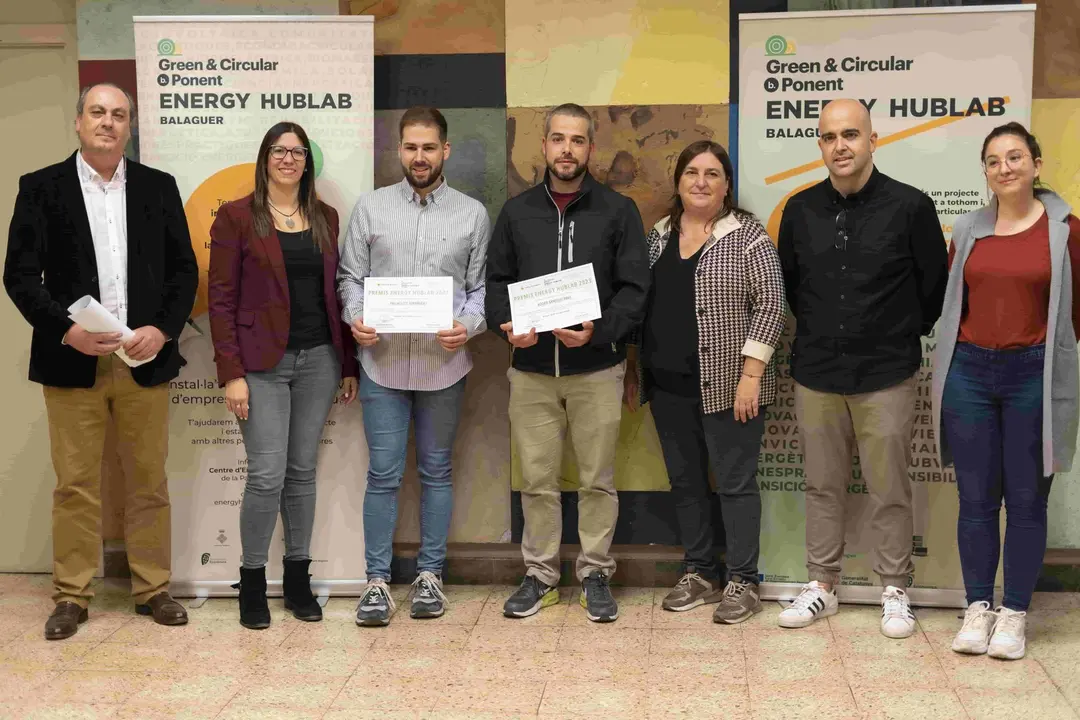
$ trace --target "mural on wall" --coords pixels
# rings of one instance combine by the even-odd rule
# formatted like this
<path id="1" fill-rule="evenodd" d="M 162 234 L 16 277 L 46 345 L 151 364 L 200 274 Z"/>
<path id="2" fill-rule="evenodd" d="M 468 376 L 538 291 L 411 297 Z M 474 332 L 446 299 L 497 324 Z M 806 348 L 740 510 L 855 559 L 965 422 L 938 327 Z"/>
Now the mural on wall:
<path id="1" fill-rule="evenodd" d="M 506 34 L 508 106 L 513 107 L 544 107 L 571 101 L 588 106 L 652 104 L 726 104 L 729 100 L 729 13 L 727 0 L 607 0 L 593 3 L 576 0 L 507 1 Z"/>
<path id="2" fill-rule="evenodd" d="M 375 54 L 408 54 L 503 53 L 505 46 L 505 0 L 352 0 L 349 4 L 349 15 L 373 15 L 376 20 Z"/>

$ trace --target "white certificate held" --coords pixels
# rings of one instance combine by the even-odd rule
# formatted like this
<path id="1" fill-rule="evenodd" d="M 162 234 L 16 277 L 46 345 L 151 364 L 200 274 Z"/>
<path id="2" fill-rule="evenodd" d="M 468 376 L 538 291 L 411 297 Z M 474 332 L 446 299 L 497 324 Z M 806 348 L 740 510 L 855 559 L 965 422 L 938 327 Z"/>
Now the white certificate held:
<path id="1" fill-rule="evenodd" d="M 513 330 L 515 335 L 526 334 L 533 328 L 539 333 L 559 328 L 569 328 L 578 324 L 601 318 L 601 309 L 592 263 L 514 283 L 508 284 Z"/>
<path id="2" fill-rule="evenodd" d="M 369 277 L 365 278 L 363 324 L 374 329 L 378 333 L 421 333 L 430 334 L 453 328 L 453 277 Z"/>

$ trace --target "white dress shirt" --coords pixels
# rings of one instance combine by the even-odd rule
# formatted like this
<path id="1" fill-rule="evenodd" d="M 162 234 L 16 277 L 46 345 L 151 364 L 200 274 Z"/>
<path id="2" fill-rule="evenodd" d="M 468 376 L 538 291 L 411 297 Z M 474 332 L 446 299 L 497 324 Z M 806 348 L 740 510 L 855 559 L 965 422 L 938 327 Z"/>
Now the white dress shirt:
<path id="1" fill-rule="evenodd" d="M 126 284 L 127 278 L 126 178 L 125 159 L 121 159 L 111 180 L 105 181 L 83 158 L 80 151 L 75 158 L 94 246 L 100 297 L 100 303 L 126 325 L 128 305 Z"/>

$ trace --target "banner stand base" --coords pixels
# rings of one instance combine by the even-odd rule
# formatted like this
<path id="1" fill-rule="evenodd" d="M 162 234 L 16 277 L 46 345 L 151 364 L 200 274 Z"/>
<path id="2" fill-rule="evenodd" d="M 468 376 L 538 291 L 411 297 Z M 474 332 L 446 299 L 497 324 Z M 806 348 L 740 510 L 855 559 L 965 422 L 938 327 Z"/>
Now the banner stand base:
<path id="1" fill-rule="evenodd" d="M 966 608 L 967 604 L 964 589 L 907 588 L 907 592 L 912 605 L 918 607 Z M 882 588 L 878 586 L 855 586 L 841 585 L 838 589 L 839 603 L 877 605 L 881 603 Z M 760 596 L 762 600 L 792 601 L 802 589 L 802 584 L 792 583 L 770 583 L 766 582 L 759 585 Z"/>
<path id="2" fill-rule="evenodd" d="M 189 607 L 199 607 L 209 598 L 236 598 L 239 592 L 232 586 L 240 580 L 232 580 L 198 581 L 174 581 L 170 583 L 169 593 L 175 598 L 194 598 Z M 360 597 L 366 585 L 366 580 L 354 579 L 327 580 L 311 579 L 312 591 L 316 596 L 321 606 L 324 606 L 331 596 Z M 267 597 L 282 597 L 282 581 L 267 581 Z"/>

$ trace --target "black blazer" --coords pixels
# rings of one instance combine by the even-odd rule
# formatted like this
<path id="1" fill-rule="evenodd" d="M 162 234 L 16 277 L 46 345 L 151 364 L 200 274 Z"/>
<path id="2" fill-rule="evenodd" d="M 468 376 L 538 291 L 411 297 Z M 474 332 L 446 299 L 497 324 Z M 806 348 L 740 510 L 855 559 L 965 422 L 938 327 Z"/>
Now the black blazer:
<path id="1" fill-rule="evenodd" d="M 3 280 L 8 294 L 33 328 L 29 380 L 55 387 L 91 388 L 95 382 L 97 360 L 60 342 L 73 323 L 68 318 L 67 307 L 87 293 L 100 301 L 95 252 L 74 154 L 66 160 L 21 177 L 10 228 Z M 198 270 L 178 189 L 173 176 L 126 159 L 127 259 L 128 326 L 133 329 L 153 324 L 170 339 L 153 361 L 132 369 L 133 378 L 142 386 L 154 386 L 176 378 L 184 362 L 176 344 L 193 305 L 198 282 Z"/>

